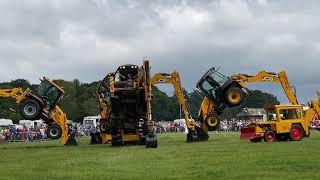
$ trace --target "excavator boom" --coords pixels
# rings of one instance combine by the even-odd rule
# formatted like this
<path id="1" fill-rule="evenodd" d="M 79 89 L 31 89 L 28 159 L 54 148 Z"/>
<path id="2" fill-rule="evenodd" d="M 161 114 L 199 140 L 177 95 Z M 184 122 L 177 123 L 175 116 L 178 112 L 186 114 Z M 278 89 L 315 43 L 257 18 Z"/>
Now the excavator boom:
<path id="1" fill-rule="evenodd" d="M 247 83 L 258 82 L 263 82 L 280 83 L 289 101 L 292 105 L 297 105 L 299 104 L 295 93 L 292 89 L 292 86 L 291 86 L 286 73 L 285 71 L 281 71 L 281 72 L 277 74 L 272 72 L 261 71 L 263 72 L 260 72 L 254 76 L 249 75 L 245 74 L 239 74 L 231 76 L 232 80 L 236 82 L 241 86 L 246 89 L 248 89 L 247 84 Z"/>
<path id="2" fill-rule="evenodd" d="M 177 96 L 178 102 L 181 107 L 184 114 L 185 120 L 186 125 L 189 132 L 188 133 L 187 138 L 187 142 L 189 142 L 197 140 L 207 140 L 208 138 L 208 131 L 204 131 L 203 128 L 198 127 L 194 119 L 192 119 L 185 96 L 183 90 L 179 73 L 175 71 L 176 72 L 170 73 L 172 74 L 162 73 L 157 73 L 152 77 L 150 81 L 152 85 L 161 84 L 172 84 L 174 89 L 175 95 Z"/>

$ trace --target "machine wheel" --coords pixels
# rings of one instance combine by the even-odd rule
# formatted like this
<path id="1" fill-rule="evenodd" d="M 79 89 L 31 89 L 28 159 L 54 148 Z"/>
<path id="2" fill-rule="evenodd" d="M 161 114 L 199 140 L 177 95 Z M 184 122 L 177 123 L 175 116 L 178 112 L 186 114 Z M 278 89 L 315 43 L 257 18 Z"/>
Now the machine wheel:
<path id="1" fill-rule="evenodd" d="M 50 125 L 48 128 L 48 132 L 47 133 L 49 138 L 54 139 L 59 139 L 61 137 L 62 133 L 61 127 L 59 125 L 55 124 L 52 124 L 54 125 Z"/>
<path id="2" fill-rule="evenodd" d="M 226 91 L 225 95 L 227 102 L 230 106 L 236 106 L 238 105 L 243 101 L 244 97 L 244 93 L 241 89 L 241 88 L 234 86 L 230 86 L 232 87 L 229 87 Z"/>
<path id="3" fill-rule="evenodd" d="M 41 114 L 41 108 L 40 104 L 36 101 L 32 99 L 27 99 L 21 104 L 20 108 L 21 114 L 25 119 L 30 120 L 35 120 L 40 118 Z"/>
<path id="4" fill-rule="evenodd" d="M 295 124 L 293 125 L 292 126 L 289 133 L 289 139 L 292 141 L 300 141 L 303 137 L 303 135 L 304 133 L 302 128 L 301 125 Z"/>
<path id="5" fill-rule="evenodd" d="M 214 114 L 209 115 L 206 119 L 205 122 L 207 126 L 209 131 L 214 131 L 218 128 L 220 124 L 220 120 L 218 116 Z"/>
<path id="6" fill-rule="evenodd" d="M 264 136 L 265 143 L 266 142 L 275 142 L 276 140 L 276 134 L 272 131 L 267 131 Z"/>
<path id="7" fill-rule="evenodd" d="M 104 119 L 100 121 L 100 126 L 99 124 L 100 131 L 101 133 L 106 134 L 110 131 L 108 131 L 109 127 L 109 124 L 107 120 Z"/>

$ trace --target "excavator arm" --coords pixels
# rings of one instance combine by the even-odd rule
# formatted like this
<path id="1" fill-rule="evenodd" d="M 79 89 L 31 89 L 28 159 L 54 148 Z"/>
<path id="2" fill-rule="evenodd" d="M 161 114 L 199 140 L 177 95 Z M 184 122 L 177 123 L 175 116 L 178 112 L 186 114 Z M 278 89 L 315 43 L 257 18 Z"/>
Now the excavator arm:
<path id="1" fill-rule="evenodd" d="M 292 86 L 291 86 L 286 73 L 285 71 L 281 71 L 281 72 L 277 74 L 272 72 L 261 71 L 263 72 L 260 72 L 254 76 L 249 75 L 245 74 L 239 74 L 231 76 L 231 79 L 236 82 L 242 87 L 250 92 L 250 90 L 248 88 L 247 83 L 256 82 L 263 82 L 280 83 L 288 99 L 292 105 L 297 105 L 299 104 L 295 93 L 292 89 Z"/>
<path id="2" fill-rule="evenodd" d="M 170 74 L 162 73 L 158 73 L 154 75 L 151 79 L 151 83 L 152 85 L 159 84 L 172 84 L 174 89 L 175 95 L 177 96 L 178 102 L 182 109 L 186 121 L 186 125 L 188 129 L 194 129 L 195 124 L 194 121 L 191 116 L 188 107 L 187 102 L 184 95 L 180 79 L 179 73 L 178 72 L 174 72 Z"/>
<path id="3" fill-rule="evenodd" d="M 179 73 L 175 71 L 176 72 L 170 73 L 172 74 L 162 73 L 156 73 L 150 80 L 150 81 L 152 85 L 161 84 L 172 84 L 174 89 L 175 95 L 177 96 L 178 102 L 182 109 L 184 116 L 186 125 L 188 129 L 187 141 L 190 142 L 196 140 L 207 140 L 208 138 L 208 133 L 203 131 L 202 129 L 197 126 L 195 121 L 191 116 L 185 96 L 183 91 L 180 77 Z"/>

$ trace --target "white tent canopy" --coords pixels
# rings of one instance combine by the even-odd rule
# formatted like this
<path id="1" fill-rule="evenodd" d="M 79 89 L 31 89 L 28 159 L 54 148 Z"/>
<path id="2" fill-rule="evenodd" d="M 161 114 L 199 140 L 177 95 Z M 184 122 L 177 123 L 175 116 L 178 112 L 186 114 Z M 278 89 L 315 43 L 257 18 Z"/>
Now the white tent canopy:
<path id="1" fill-rule="evenodd" d="M 13 125 L 13 121 L 10 119 L 0 119 L 0 126 L 9 126 Z"/>

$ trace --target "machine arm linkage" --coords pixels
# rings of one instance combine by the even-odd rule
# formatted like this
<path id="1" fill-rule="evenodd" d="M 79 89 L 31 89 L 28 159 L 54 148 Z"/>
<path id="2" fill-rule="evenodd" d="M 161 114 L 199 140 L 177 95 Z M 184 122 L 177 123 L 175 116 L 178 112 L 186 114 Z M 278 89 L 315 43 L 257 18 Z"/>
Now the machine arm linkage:
<path id="1" fill-rule="evenodd" d="M 292 105 L 297 105 L 299 104 L 295 93 L 291 86 L 286 73 L 285 71 L 281 71 L 281 72 L 277 74 L 272 72 L 261 71 L 263 72 L 260 72 L 254 76 L 249 75 L 245 74 L 239 74 L 231 76 L 232 80 L 237 82 L 239 84 L 244 88 L 248 90 L 247 84 L 245 83 L 250 82 L 263 82 L 280 83 L 288 99 Z"/>
<path id="2" fill-rule="evenodd" d="M 187 103 L 182 87 L 180 78 L 179 73 L 175 71 L 176 72 L 174 72 L 170 74 L 162 73 L 158 73 L 153 76 L 150 81 L 152 85 L 159 84 L 172 84 L 174 88 L 175 93 L 177 97 L 179 105 L 180 105 L 184 114 L 185 119 L 187 128 L 193 130 L 195 130 L 195 126 L 196 124 L 194 120 L 192 119 Z"/>

